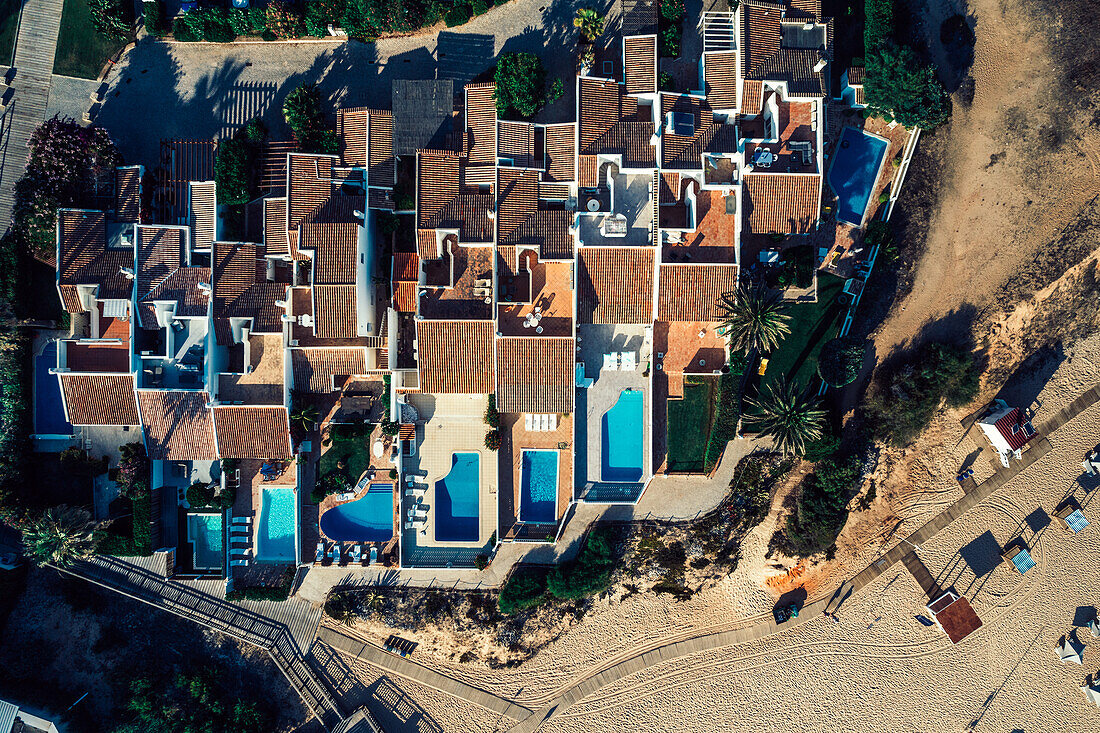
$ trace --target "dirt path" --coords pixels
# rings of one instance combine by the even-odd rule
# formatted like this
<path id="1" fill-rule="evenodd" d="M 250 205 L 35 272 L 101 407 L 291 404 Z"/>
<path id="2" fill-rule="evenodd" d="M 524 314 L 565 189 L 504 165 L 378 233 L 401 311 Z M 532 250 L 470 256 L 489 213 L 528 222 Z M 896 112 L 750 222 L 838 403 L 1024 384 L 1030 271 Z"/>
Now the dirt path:
<path id="1" fill-rule="evenodd" d="M 955 12 L 972 13 L 977 38 L 973 62 L 974 96 L 969 106 L 955 94 L 952 124 L 921 144 L 937 147 L 940 160 L 924 164 L 943 166 L 938 206 L 930 219 L 922 256 L 914 268 L 911 291 L 874 335 L 878 355 L 882 358 L 923 332 L 935 337 L 964 336 L 971 326 L 970 313 L 980 314 L 994 301 L 1006 280 L 1040 248 L 1046 247 L 1100 190 L 1100 133 L 1092 123 L 1087 90 L 1080 89 L 1072 74 L 1058 72 L 1065 59 L 1052 57 L 1052 48 L 1063 54 L 1060 21 L 1039 15 L 1027 0 L 973 0 L 969 8 L 925 2 L 914 10 L 927 22 L 926 33 L 934 38 L 933 55 L 943 57 L 937 41 L 940 23 Z"/>

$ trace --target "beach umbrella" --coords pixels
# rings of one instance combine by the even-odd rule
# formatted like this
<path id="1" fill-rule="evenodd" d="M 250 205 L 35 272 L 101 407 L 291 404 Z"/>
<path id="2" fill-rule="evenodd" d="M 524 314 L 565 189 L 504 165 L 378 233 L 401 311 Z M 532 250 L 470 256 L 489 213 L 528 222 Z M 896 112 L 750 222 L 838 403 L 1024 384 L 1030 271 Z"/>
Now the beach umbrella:
<path id="1" fill-rule="evenodd" d="M 1055 652 L 1061 662 L 1074 662 L 1080 665 L 1083 664 L 1082 652 L 1084 645 L 1067 638 L 1064 644 L 1056 648 Z"/>
<path id="2" fill-rule="evenodd" d="M 1095 619 L 1090 621 L 1089 621 L 1087 625 L 1091 633 L 1094 638 L 1100 638 L 1100 623 Z"/>
<path id="3" fill-rule="evenodd" d="M 1090 686 L 1086 686 L 1079 688 L 1084 692 L 1086 699 L 1100 707 L 1100 689 Z"/>

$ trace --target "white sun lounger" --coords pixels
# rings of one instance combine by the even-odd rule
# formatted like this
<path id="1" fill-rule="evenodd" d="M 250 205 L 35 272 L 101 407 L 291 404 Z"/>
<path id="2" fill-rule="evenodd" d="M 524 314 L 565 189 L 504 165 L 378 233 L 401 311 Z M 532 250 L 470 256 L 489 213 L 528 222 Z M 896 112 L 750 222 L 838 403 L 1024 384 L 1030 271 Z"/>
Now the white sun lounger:
<path id="1" fill-rule="evenodd" d="M 531 432 L 535 431 L 534 424 L 534 415 L 527 413 L 524 417 L 524 427 L 526 431 Z"/>
<path id="2" fill-rule="evenodd" d="M 231 566 L 247 566 L 251 563 L 249 559 L 233 559 L 230 563 Z"/>
<path id="3" fill-rule="evenodd" d="M 548 425 L 548 430 L 552 431 L 557 430 L 557 414 L 555 413 L 553 414 L 549 414 L 548 417 L 549 424 Z"/>
<path id="4" fill-rule="evenodd" d="M 378 563 L 378 548 L 375 546 L 370 547 L 369 562 L 372 566 Z"/>
<path id="5" fill-rule="evenodd" d="M 356 544 L 352 546 L 350 554 L 350 562 L 357 564 L 361 562 L 361 552 L 362 552 L 360 544 Z"/>
<path id="6" fill-rule="evenodd" d="M 419 486 L 407 488 L 405 492 L 405 496 L 410 497 L 419 497 L 423 496 L 427 487 Z"/>
<path id="7" fill-rule="evenodd" d="M 408 517 L 411 519 L 418 519 L 423 520 L 427 518 L 427 511 L 423 509 L 415 508 L 410 508 L 408 511 Z"/>
<path id="8" fill-rule="evenodd" d="M 319 564 L 323 561 L 325 553 L 324 543 L 319 541 L 317 544 L 315 562 Z"/>
<path id="9" fill-rule="evenodd" d="M 334 544 L 329 552 L 329 556 L 333 563 L 339 563 L 341 555 L 340 548 L 338 544 Z"/>
<path id="10" fill-rule="evenodd" d="M 251 524 L 252 518 L 250 517 L 234 517 L 231 521 L 231 525 L 240 525 L 247 526 Z"/>
<path id="11" fill-rule="evenodd" d="M 252 557 L 252 548 L 231 548 L 230 553 L 232 557 Z"/>
<path id="12" fill-rule="evenodd" d="M 608 354 L 604 354 L 603 363 L 603 370 L 619 370 L 619 355 L 616 353 L 612 353 Z"/>
<path id="13" fill-rule="evenodd" d="M 620 354 L 621 370 L 626 371 L 634 371 L 636 368 L 636 357 L 635 352 L 621 352 Z"/>

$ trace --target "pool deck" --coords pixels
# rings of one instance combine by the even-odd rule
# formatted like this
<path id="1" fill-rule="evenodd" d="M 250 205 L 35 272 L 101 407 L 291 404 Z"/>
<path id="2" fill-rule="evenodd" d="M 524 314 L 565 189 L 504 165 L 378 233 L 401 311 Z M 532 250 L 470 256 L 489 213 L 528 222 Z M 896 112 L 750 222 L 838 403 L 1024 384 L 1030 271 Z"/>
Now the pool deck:
<path id="1" fill-rule="evenodd" d="M 572 499 L 574 454 L 572 450 L 574 415 L 559 415 L 557 430 L 544 432 L 529 432 L 525 430 L 523 416 L 516 414 L 501 415 L 501 427 L 503 438 L 499 459 L 500 463 L 500 492 L 499 519 L 502 539 L 518 536 L 521 532 L 519 516 L 522 498 L 522 454 L 524 449 L 548 449 L 559 450 L 557 499 L 557 519 L 562 518 Z M 554 524 L 540 524 L 539 527 L 552 527 Z M 559 449 L 559 444 L 566 444 L 567 448 Z"/>
<path id="2" fill-rule="evenodd" d="M 415 504 L 413 497 L 405 496 L 406 485 L 403 479 L 399 488 L 401 512 L 400 519 L 405 546 L 410 552 L 417 548 L 466 548 L 485 545 L 497 528 L 498 454 L 485 448 L 484 437 L 489 429 L 483 418 L 488 398 L 483 395 L 413 395 L 408 400 L 417 410 L 421 418 L 416 424 L 417 440 L 417 455 L 403 457 L 404 474 L 414 474 L 416 483 L 427 488 L 420 503 L 427 509 L 427 521 L 421 529 L 404 530 L 408 510 Z M 451 471 L 453 453 L 478 452 L 480 477 L 479 494 L 479 536 L 476 542 L 443 542 L 435 539 L 436 482 L 446 477 Z"/>
<path id="3" fill-rule="evenodd" d="M 643 429 L 642 484 L 652 476 L 652 445 L 651 434 L 652 396 L 647 368 L 652 359 L 652 344 L 645 345 L 645 325 L 580 325 L 577 330 L 581 348 L 578 358 L 584 363 L 586 376 L 595 380 L 578 403 L 585 403 L 585 414 L 578 425 L 576 442 L 578 446 L 585 446 L 583 451 L 578 450 L 574 482 L 578 496 L 588 485 L 602 481 L 602 427 L 604 414 L 615 405 L 624 389 L 640 390 L 643 394 Z M 637 355 L 637 367 L 634 371 L 602 370 L 604 353 L 634 351 Z"/>
<path id="4" fill-rule="evenodd" d="M 264 481 L 260 472 L 263 460 L 239 460 L 240 482 L 232 512 L 233 517 L 252 517 L 251 529 L 247 542 L 235 541 L 231 538 L 231 547 L 239 547 L 246 546 L 252 548 L 254 560 L 256 552 L 256 534 L 259 522 L 259 513 L 264 488 L 288 488 L 296 486 L 296 472 L 294 464 L 287 464 L 286 470 L 273 481 Z M 229 573 L 232 578 L 255 577 L 256 562 L 248 566 L 230 566 Z M 309 556 L 303 553 L 303 558 Z"/>

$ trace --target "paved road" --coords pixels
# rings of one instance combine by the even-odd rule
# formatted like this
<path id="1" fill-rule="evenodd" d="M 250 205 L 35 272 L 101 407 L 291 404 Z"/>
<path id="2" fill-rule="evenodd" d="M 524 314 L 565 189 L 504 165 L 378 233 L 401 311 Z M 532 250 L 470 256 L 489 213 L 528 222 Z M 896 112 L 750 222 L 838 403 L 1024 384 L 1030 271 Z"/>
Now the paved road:
<path id="1" fill-rule="evenodd" d="M 445 77 L 464 82 L 491 67 L 501 52 L 530 51 L 540 55 L 551 76 L 565 79 L 566 97 L 543 112 L 549 119 L 571 119 L 573 107 L 573 60 L 577 37 L 571 19 L 580 6 L 602 6 L 610 16 L 616 11 L 613 0 L 512 0 L 461 27 L 434 33 L 382 40 L 369 44 L 331 41 L 306 43 L 187 44 L 142 39 L 108 75 L 109 89 L 97 123 L 110 130 L 128 162 L 154 164 L 161 138 L 185 137 L 213 138 L 234 130 L 256 114 L 264 118 L 275 131 L 283 132 L 280 108 L 287 93 L 302 82 L 316 82 L 336 103 L 390 108 L 391 80 Z"/>
<path id="2" fill-rule="evenodd" d="M 24 170 L 28 153 L 27 142 L 35 128 L 45 120 L 63 0 L 26 0 L 22 8 L 14 55 L 15 75 L 10 103 L 0 122 L 0 233 L 6 232 L 11 219 L 14 205 L 14 185 Z"/>

